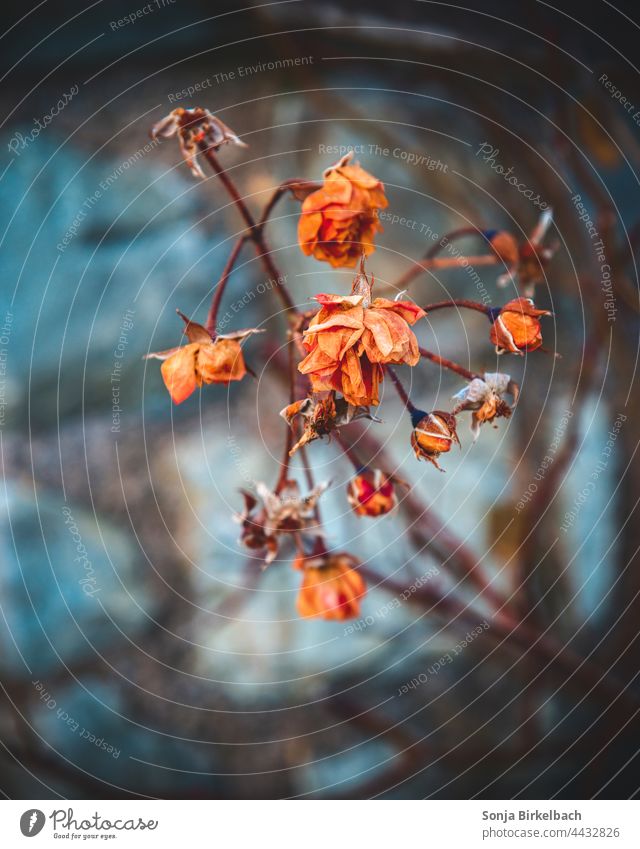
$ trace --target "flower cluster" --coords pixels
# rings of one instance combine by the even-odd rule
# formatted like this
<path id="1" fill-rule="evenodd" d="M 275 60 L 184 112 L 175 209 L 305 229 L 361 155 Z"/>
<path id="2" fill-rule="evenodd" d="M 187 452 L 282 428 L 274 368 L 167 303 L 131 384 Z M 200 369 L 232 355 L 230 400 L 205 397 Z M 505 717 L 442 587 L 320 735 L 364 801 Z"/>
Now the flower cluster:
<path id="1" fill-rule="evenodd" d="M 407 440 L 417 460 L 425 460 L 440 470 L 439 459 L 459 443 L 457 417 L 469 411 L 474 441 L 484 424 L 510 418 L 520 390 L 510 375 L 497 372 L 474 373 L 421 347 L 416 334 L 425 315 L 440 309 L 461 307 L 483 312 L 491 322 L 489 338 L 498 354 L 524 355 L 543 348 L 541 319 L 550 312 L 536 307 L 530 297 L 536 285 L 542 282 L 554 249 L 541 245 L 553 219 L 546 211 L 529 239 L 522 246 L 506 230 L 480 231 L 490 252 L 481 258 L 484 265 L 502 263 L 507 270 L 498 280 L 500 286 L 510 282 L 520 286 L 523 294 L 494 309 L 462 298 L 419 306 L 417 294 L 392 299 L 373 295 L 374 279 L 365 268 L 365 259 L 375 251 L 374 238 L 382 231 L 378 213 L 389 204 L 382 181 L 362 168 L 349 154 L 323 172 L 322 182 L 293 178 L 279 185 L 259 217 L 254 217 L 215 155 L 227 143 L 244 146 L 237 134 L 204 108 L 176 109 L 153 129 L 154 137 L 177 137 L 185 160 L 195 176 L 204 177 L 201 160 L 206 160 L 227 189 L 247 228 L 232 253 L 214 294 L 205 326 L 182 316 L 187 344 L 147 355 L 162 360 L 161 374 L 173 402 L 179 405 L 203 384 L 229 384 L 242 380 L 248 371 L 241 342 L 259 331 L 255 328 L 216 334 L 216 316 L 235 261 L 245 245 L 251 243 L 266 270 L 280 281 L 264 232 L 270 213 L 281 197 L 287 194 L 301 204 L 297 238 L 303 254 L 336 267 L 358 267 L 349 293 L 315 294 L 316 309 L 301 311 L 283 283 L 276 290 L 289 320 L 290 401 L 280 413 L 287 425 L 284 459 L 274 488 L 258 482 L 254 492 L 242 491 L 245 509 L 236 517 L 241 526 L 241 543 L 266 567 L 281 557 L 292 558 L 292 566 L 303 574 L 297 606 L 300 616 L 342 620 L 358 616 L 366 588 L 361 561 L 349 553 L 332 551 L 325 538 L 318 505 L 329 484 L 315 485 L 305 452 L 315 440 L 334 439 L 356 471 L 346 487 L 346 502 L 356 516 L 379 520 L 403 504 L 399 489 L 410 486 L 388 469 L 367 466 L 344 434 L 358 421 L 380 422 L 373 411 L 381 402 L 380 388 L 387 377 L 397 392 L 412 422 Z M 465 384 L 453 397 L 452 410 L 423 410 L 412 402 L 395 368 L 415 368 L 429 360 L 465 378 Z M 461 257 L 443 259 L 430 253 L 400 279 L 411 283 L 423 270 L 461 266 Z M 290 470 L 290 458 L 301 451 L 309 479 L 309 492 L 303 495 Z M 469 228 L 460 228 L 450 236 L 468 235 Z"/>

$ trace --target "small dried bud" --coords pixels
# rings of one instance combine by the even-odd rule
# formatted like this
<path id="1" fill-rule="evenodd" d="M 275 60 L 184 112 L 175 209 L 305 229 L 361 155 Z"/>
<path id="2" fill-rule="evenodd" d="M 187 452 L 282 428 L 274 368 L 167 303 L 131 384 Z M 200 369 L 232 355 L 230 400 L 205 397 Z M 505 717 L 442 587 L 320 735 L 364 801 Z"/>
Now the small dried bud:
<path id="1" fill-rule="evenodd" d="M 411 436 L 411 445 L 418 460 L 426 459 L 442 471 L 436 460 L 441 454 L 449 452 L 454 442 L 460 445 L 456 430 L 456 420 L 454 415 L 441 411 L 436 411 L 426 414 L 416 410 L 412 416 L 414 423 L 414 429 Z"/>
<path id="2" fill-rule="evenodd" d="M 387 514 L 396 506 L 397 502 L 393 480 L 378 469 L 373 470 L 367 469 L 357 474 L 349 483 L 347 487 L 347 499 L 354 512 L 360 516 L 378 517 Z"/>

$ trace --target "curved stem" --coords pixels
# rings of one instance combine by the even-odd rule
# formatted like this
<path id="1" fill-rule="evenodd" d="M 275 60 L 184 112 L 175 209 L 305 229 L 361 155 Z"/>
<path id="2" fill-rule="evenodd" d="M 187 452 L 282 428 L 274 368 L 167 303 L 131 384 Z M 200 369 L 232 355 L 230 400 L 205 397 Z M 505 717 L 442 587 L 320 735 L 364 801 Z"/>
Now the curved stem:
<path id="1" fill-rule="evenodd" d="M 280 472 L 275 489 L 276 494 L 281 490 L 287 480 L 290 466 L 291 456 L 291 451 L 294 441 L 294 424 L 290 425 L 285 422 L 286 432 L 285 443 L 282 463 Z M 289 390 L 289 404 L 293 403 L 295 399 L 295 384 L 296 374 L 294 354 L 294 339 L 290 338 L 288 344 L 288 368 Z"/>
<path id="2" fill-rule="evenodd" d="M 440 270 L 450 268 L 465 268 L 469 266 L 487 266 L 496 265 L 499 261 L 497 255 L 484 254 L 483 255 L 467 256 L 460 255 L 451 257 L 441 258 L 436 257 L 415 261 L 413 266 L 406 271 L 398 280 L 394 285 L 394 288 L 401 290 L 405 288 L 417 277 L 424 271 L 431 270 Z"/>
<path id="3" fill-rule="evenodd" d="M 417 409 L 410 399 L 408 394 L 399 378 L 395 372 L 395 370 L 388 365 L 384 365 L 385 373 L 388 373 L 392 380 L 399 396 L 405 405 L 409 413 L 413 413 Z"/>
<path id="4" fill-rule="evenodd" d="M 341 448 L 344 454 L 351 462 L 357 474 L 361 473 L 362 471 L 366 470 L 367 466 L 361 462 L 353 448 L 343 437 L 338 434 L 335 434 L 334 438 Z"/>
<path id="5" fill-rule="evenodd" d="M 228 279 L 235 263 L 247 238 L 244 234 L 236 242 L 228 259 L 218 283 L 215 288 L 206 323 L 206 329 L 214 336 L 216 331 L 217 317 L 220 305 Z"/>
<path id="6" fill-rule="evenodd" d="M 491 312 L 491 308 L 478 302 L 466 299 L 450 299 L 426 305 L 423 309 L 428 313 L 441 309 L 453 307 L 460 307 L 475 310 L 489 316 Z"/>
<path id="7" fill-rule="evenodd" d="M 472 372 L 451 360 L 444 358 L 420 346 L 419 351 L 422 357 L 430 360 L 435 363 L 456 373 L 469 381 L 482 376 Z"/>
<path id="8" fill-rule="evenodd" d="M 449 244 L 457 239 L 467 236 L 479 236 L 486 240 L 483 231 L 475 227 L 469 226 L 455 229 L 443 236 L 441 240 L 435 244 L 425 253 L 424 258 L 429 259 L 433 258 L 442 250 L 446 248 Z"/>
<path id="9" fill-rule="evenodd" d="M 221 166 L 213 149 L 201 141 L 200 146 L 201 151 L 220 180 L 237 208 L 247 227 L 247 237 L 253 241 L 258 255 L 266 271 L 274 280 L 278 280 L 278 285 L 275 287 L 291 320 L 297 320 L 299 313 L 271 256 L 270 250 L 264 238 L 261 227 L 257 224 L 253 216 L 232 180 Z"/>
<path id="10" fill-rule="evenodd" d="M 292 178 L 285 181 L 276 188 L 273 194 L 265 206 L 257 227 L 262 229 L 265 225 L 273 210 L 281 198 L 289 191 L 295 194 L 297 188 L 309 192 L 317 189 L 321 187 L 320 183 L 314 182 L 299 178 Z"/>

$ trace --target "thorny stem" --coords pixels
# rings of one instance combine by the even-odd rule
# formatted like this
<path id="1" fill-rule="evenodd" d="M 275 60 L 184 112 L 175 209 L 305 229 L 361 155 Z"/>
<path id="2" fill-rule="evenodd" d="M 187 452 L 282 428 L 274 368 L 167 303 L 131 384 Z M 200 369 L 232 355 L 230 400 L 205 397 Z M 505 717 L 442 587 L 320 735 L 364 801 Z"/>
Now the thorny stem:
<path id="1" fill-rule="evenodd" d="M 424 348 L 420 347 L 419 349 L 420 355 L 424 358 L 428 359 L 435 363 L 456 373 L 470 381 L 481 376 L 481 375 L 472 372 L 451 360 L 444 358 Z"/>
<path id="2" fill-rule="evenodd" d="M 423 309 L 428 313 L 441 309 L 455 307 L 461 307 L 481 312 L 488 316 L 491 314 L 491 308 L 478 302 L 466 299 L 450 299 L 426 305 Z"/>
<path id="3" fill-rule="evenodd" d="M 206 323 L 206 328 L 213 337 L 216 331 L 217 317 L 224 292 L 231 272 L 244 244 L 247 239 L 247 235 L 242 235 L 236 242 L 227 261 L 213 295 Z"/>
<path id="4" fill-rule="evenodd" d="M 225 188 L 243 219 L 247 227 L 247 237 L 253 241 L 258 255 L 266 271 L 271 278 L 278 281 L 279 285 L 275 287 L 291 320 L 296 320 L 298 311 L 285 286 L 282 277 L 274 263 L 268 246 L 266 242 L 261 228 L 256 222 L 234 183 L 220 164 L 213 149 L 207 146 L 205 142 L 200 142 L 200 149 Z"/>
<path id="5" fill-rule="evenodd" d="M 391 378 L 399 396 L 405 405 L 409 413 L 416 411 L 416 408 L 411 401 L 408 394 L 399 378 L 393 369 L 389 365 L 385 365 L 384 368 Z"/>

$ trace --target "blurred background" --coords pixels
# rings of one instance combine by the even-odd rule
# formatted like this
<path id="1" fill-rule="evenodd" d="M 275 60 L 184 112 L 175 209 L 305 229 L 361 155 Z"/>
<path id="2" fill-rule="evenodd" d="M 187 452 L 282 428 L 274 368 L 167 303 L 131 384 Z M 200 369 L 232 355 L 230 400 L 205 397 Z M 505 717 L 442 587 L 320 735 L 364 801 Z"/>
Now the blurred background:
<path id="1" fill-rule="evenodd" d="M 247 5 L 175 0 L 45 3 L 33 7 L 11 2 L 0 40 L 2 73 L 0 427 L 3 485 L 0 500 L 0 789 L 10 798 L 310 798 L 628 797 L 638 790 L 638 504 L 639 488 L 637 398 L 640 85 L 635 57 L 640 22 L 634 4 L 507 2 L 318 3 L 302 0 Z M 337 158 L 330 146 L 356 147 L 361 165 L 385 182 L 391 214 L 368 266 L 384 292 L 433 244 L 428 237 L 463 227 L 509 230 L 522 241 L 538 222 L 539 208 L 478 153 L 481 147 L 555 210 L 547 243 L 559 246 L 536 293 L 536 306 L 554 311 L 543 327 L 547 352 L 497 361 L 482 314 L 438 311 L 418 330 L 421 344 L 476 371 L 508 371 L 523 389 L 515 414 L 473 442 L 463 416 L 462 447 L 443 460 L 446 475 L 415 461 L 409 446 L 410 427 L 397 396 L 386 385 L 378 424 L 353 425 L 363 456 L 373 435 L 384 444 L 384 460 L 412 485 L 401 510 L 372 522 L 348 511 L 343 491 L 352 471 L 335 443 L 315 442 L 309 450 L 317 479 L 332 481 L 322 504 L 328 539 L 364 560 L 370 590 L 357 624 L 300 620 L 294 608 L 299 579 L 286 554 L 266 571 L 238 544 L 241 489 L 277 478 L 285 429 L 277 412 L 289 401 L 282 368 L 285 321 L 255 252 L 245 248 L 221 306 L 231 329 L 259 325 L 268 332 L 247 342 L 244 352 L 258 379 L 205 390 L 173 408 L 156 364 L 143 355 L 181 342 L 177 307 L 200 322 L 242 222 L 213 174 L 194 181 L 173 140 L 150 145 L 149 128 L 176 106 L 206 105 L 250 145 L 222 150 L 219 157 L 256 212 L 284 178 L 317 179 Z M 352 274 L 302 256 L 295 236 L 300 203 L 285 197 L 267 229 L 275 260 L 299 305 L 319 291 L 347 292 Z M 498 268 L 423 273 L 408 290 L 417 304 L 464 296 L 498 306 L 520 293 L 496 287 Z M 462 380 L 428 362 L 402 374 L 420 407 L 447 410 Z M 472 237 L 460 249 L 483 253 Z M 304 487 L 302 462 L 292 468 Z"/>

